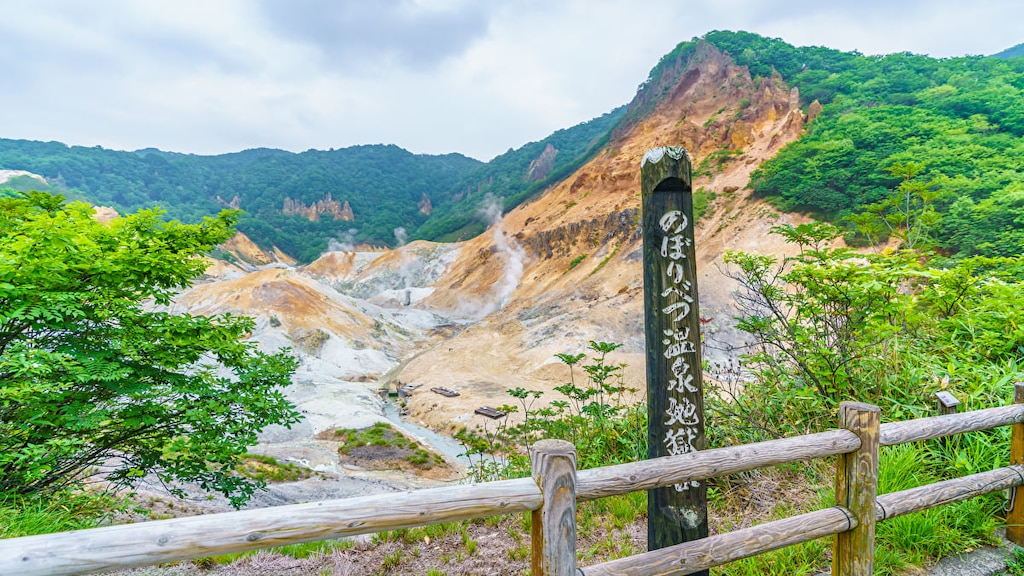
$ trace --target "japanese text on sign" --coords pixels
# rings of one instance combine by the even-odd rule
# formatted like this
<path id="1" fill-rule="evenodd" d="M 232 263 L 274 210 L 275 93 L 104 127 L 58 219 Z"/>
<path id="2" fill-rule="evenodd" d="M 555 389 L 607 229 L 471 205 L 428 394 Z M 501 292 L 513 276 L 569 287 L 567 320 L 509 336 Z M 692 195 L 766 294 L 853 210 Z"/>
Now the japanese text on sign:
<path id="1" fill-rule="evenodd" d="M 661 296 L 665 304 L 661 311 L 674 326 L 689 317 L 694 302 L 691 281 L 684 279 L 688 265 L 686 249 L 692 246 L 692 239 L 686 234 L 689 222 L 685 214 L 675 209 L 663 215 L 658 222 L 664 235 L 659 255 L 669 260 L 665 269 L 667 287 L 662 291 Z M 700 415 L 695 404 L 685 397 L 670 397 L 668 406 L 664 415 L 666 431 L 663 441 L 668 453 L 672 455 L 684 454 L 694 451 L 694 443 L 699 435 Z M 690 327 L 665 329 L 663 341 L 664 357 L 671 362 L 672 377 L 668 383 L 669 390 L 681 393 L 685 392 L 694 393 L 699 389 L 693 384 L 694 377 L 689 355 L 696 353 L 698 334 L 691 334 Z M 699 486 L 699 482 L 694 481 L 674 485 L 677 492 Z"/>

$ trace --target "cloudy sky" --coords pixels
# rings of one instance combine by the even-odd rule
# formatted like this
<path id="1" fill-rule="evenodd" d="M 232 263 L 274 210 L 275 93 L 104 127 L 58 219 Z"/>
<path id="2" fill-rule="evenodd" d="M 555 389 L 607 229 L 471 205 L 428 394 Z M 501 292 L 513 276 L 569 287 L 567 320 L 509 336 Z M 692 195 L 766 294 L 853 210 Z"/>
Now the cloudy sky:
<path id="1" fill-rule="evenodd" d="M 1020 0 L 567 0 L 0 0 L 0 136 L 129 150 L 147 147 L 201 154 L 214 154 L 269 146 L 295 151 L 344 147 L 357 144 L 393 143 L 417 153 L 459 152 L 483 160 L 601 114 L 628 102 L 659 58 L 678 43 L 715 29 L 751 31 L 799 45 L 819 45 L 871 54 L 906 51 L 940 57 L 994 53 L 1024 41 L 1024 3 Z"/>

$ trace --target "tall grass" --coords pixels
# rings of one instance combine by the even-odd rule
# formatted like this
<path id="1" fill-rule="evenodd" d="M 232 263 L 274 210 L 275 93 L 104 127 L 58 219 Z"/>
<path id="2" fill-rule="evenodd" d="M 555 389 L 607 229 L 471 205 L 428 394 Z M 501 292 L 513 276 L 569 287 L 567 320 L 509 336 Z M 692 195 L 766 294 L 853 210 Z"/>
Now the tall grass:
<path id="1" fill-rule="evenodd" d="M 647 414 L 645 402 L 631 403 L 626 401 L 635 390 L 624 385 L 622 375 L 624 365 L 611 363 L 607 356 L 622 345 L 591 341 L 588 348 L 594 354 L 588 364 L 586 354 L 556 354 L 557 358 L 567 366 L 570 380 L 554 389 L 562 396 L 543 408 L 534 409 L 534 405 L 543 393 L 519 388 L 507 391 L 520 404 L 500 406 L 501 411 L 523 414 L 522 421 L 512 426 L 504 422 L 494 429 L 472 430 L 463 427 L 454 437 L 462 443 L 471 459 L 476 459 L 472 472 L 475 479 L 481 481 L 503 478 L 527 477 L 531 474 L 527 447 L 539 439 L 560 439 L 572 442 L 577 449 L 577 467 L 584 469 L 642 460 L 647 457 Z"/>
<path id="2" fill-rule="evenodd" d="M 107 520 L 114 513 L 127 510 L 129 505 L 125 500 L 104 494 L 85 491 L 66 491 L 51 494 L 24 496 L 0 495 L 0 539 L 84 529 L 95 527 Z"/>
<path id="3" fill-rule="evenodd" d="M 475 453 L 496 455 L 485 479 L 529 476 L 531 471 L 526 448 L 539 438 L 561 438 L 576 444 L 580 469 L 646 459 L 646 402 L 626 403 L 620 365 L 611 364 L 607 355 L 618 345 L 591 342 L 592 360 L 583 355 L 559 354 L 558 358 L 567 366 L 570 381 L 555 389 L 565 398 L 551 402 L 548 408 L 533 408 L 541 393 L 518 389 L 508 391 L 520 404 L 501 409 L 524 414 L 521 424 L 503 425 L 480 434 L 463 430 L 459 436 Z M 935 346 L 935 333 L 894 338 L 877 348 L 872 360 L 859 365 L 864 380 L 874 382 L 867 399 L 880 405 L 884 421 L 913 419 L 935 414 L 935 391 L 952 391 L 969 411 L 1009 403 L 1014 381 L 1022 376 L 1015 359 L 986 358 L 978 346 Z M 761 380 L 734 391 L 713 390 L 706 398 L 711 446 L 742 444 L 836 428 L 836 406 L 813 389 L 789 386 L 792 381 Z M 992 542 L 1000 514 L 1001 496 L 996 494 L 935 508 L 880 523 L 876 535 L 876 569 L 878 574 L 899 574 L 947 555 Z M 879 493 L 884 494 L 1004 466 L 1009 447 L 1009 428 L 1005 428 L 884 449 L 880 454 Z M 716 569 L 717 574 L 743 576 L 757 574 L 814 574 L 829 564 L 830 537 L 747 559 Z M 581 535 L 602 527 L 618 529 L 646 516 L 646 493 L 640 492 L 583 504 L 577 510 Z M 775 511 L 757 521 L 770 521 L 833 505 L 832 463 L 822 461 L 809 465 L 785 467 L 807 493 L 819 495 L 818 502 L 804 500 L 792 507 L 780 493 Z M 747 482 L 757 491 L 750 475 L 709 480 L 709 500 L 717 513 L 736 514 L 737 522 L 725 518 L 722 525 L 742 524 L 744 512 L 717 498 Z"/>
<path id="4" fill-rule="evenodd" d="M 876 573 L 881 574 L 901 574 L 910 566 L 918 566 L 942 557 L 982 545 L 994 543 L 994 531 L 1000 511 L 1001 493 L 962 501 L 887 520 L 876 526 Z M 896 492 L 940 481 L 946 470 L 946 462 L 934 448 L 920 443 L 884 448 L 880 454 L 878 494 Z"/>

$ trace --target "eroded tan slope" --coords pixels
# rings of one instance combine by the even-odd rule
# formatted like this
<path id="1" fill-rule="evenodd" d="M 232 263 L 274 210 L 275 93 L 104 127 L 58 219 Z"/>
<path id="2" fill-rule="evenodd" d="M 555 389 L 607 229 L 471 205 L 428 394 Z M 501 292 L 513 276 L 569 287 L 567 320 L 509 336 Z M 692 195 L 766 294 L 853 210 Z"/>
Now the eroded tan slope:
<path id="1" fill-rule="evenodd" d="M 799 215 L 781 215 L 743 190 L 753 170 L 780 147 L 797 137 L 804 125 L 798 94 L 773 77 L 754 83 L 745 67 L 739 67 L 712 46 L 702 45 L 689 67 L 678 61 L 658 88 L 667 95 L 644 120 L 620 130 L 606 148 L 577 173 L 536 200 L 507 213 L 500 227 L 463 244 L 458 257 L 422 304 L 446 311 L 457 311 L 468 303 L 494 299 L 520 259 L 523 269 L 503 308 L 406 364 L 400 375 L 401 381 L 454 387 L 463 394 L 454 400 L 431 394 L 417 394 L 410 400 L 411 418 L 442 428 L 473 421 L 472 408 L 512 402 L 503 390 L 516 386 L 546 390 L 567 380 L 569 371 L 551 358 L 556 352 L 581 352 L 590 339 L 625 343 L 613 361 L 628 363 L 627 383 L 643 388 L 642 242 L 638 225 L 640 205 L 639 166 L 644 152 L 658 146 L 681 145 L 691 152 L 695 173 L 694 188 L 716 193 L 707 215 L 698 222 L 696 231 L 701 316 L 713 319 L 706 328 L 710 340 L 706 358 L 723 363 L 736 354 L 722 343 L 738 341 L 732 326 L 731 283 L 720 271 L 723 250 L 736 249 L 782 254 L 786 246 L 767 234 L 769 227 L 783 222 L 800 223 Z M 707 160 L 721 150 L 734 150 L 721 164 Z M 644 106 L 642 95 L 631 106 Z"/>
<path id="2" fill-rule="evenodd" d="M 177 304 L 188 308 L 192 314 L 214 314 L 228 312 L 259 317 L 263 316 L 276 318 L 287 330 L 322 328 L 343 336 L 367 339 L 371 337 L 372 321 L 350 304 L 340 298 L 331 298 L 328 290 L 316 285 L 315 281 L 287 269 L 264 269 L 236 279 L 202 284 L 176 298 Z"/>
<path id="3" fill-rule="evenodd" d="M 743 339 L 732 327 L 731 282 L 720 271 L 723 251 L 733 249 L 782 254 L 786 247 L 767 231 L 773 224 L 802 222 L 800 215 L 780 215 L 744 190 L 754 168 L 800 134 L 806 120 L 799 108 L 799 97 L 776 77 L 753 82 L 748 72 L 712 47 L 701 44 L 693 61 L 671 63 L 665 75 L 632 102 L 638 121 L 620 127 L 607 146 L 573 176 L 511 212 L 485 234 L 460 244 L 415 243 L 384 253 L 331 252 L 306 267 L 289 268 L 272 255 L 257 253 L 240 237 L 230 247 L 235 254 L 272 261 L 261 270 L 196 287 L 178 299 L 179 307 L 201 313 L 232 311 L 258 317 L 255 338 L 272 346 L 304 347 L 317 330 L 328 334 L 327 353 L 305 350 L 303 378 L 321 383 L 357 379 L 422 385 L 409 399 L 410 419 L 438 429 L 487 421 L 472 412 L 478 406 L 511 403 L 506 389 L 517 387 L 547 391 L 568 379 L 568 370 L 553 358 L 557 352 L 583 352 L 589 340 L 624 343 L 610 361 L 627 363 L 626 384 L 643 389 L 644 358 L 639 180 L 640 159 L 649 148 L 681 144 L 692 153 L 696 190 L 716 196 L 696 227 L 699 288 L 708 346 L 704 358 L 723 365 L 738 352 L 730 347 Z M 454 388 L 463 395 L 448 399 L 428 391 L 433 385 Z"/>

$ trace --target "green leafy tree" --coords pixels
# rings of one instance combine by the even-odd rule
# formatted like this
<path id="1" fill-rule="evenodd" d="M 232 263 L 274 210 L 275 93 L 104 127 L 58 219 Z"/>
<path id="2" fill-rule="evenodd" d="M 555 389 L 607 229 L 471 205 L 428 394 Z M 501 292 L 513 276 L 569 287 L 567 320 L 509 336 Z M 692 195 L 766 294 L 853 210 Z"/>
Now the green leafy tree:
<path id="1" fill-rule="evenodd" d="M 755 344 L 742 361 L 756 383 L 737 390 L 718 390 L 731 402 L 721 402 L 718 395 L 709 395 L 709 412 L 715 415 L 721 443 L 756 440 L 771 436 L 816 432 L 834 425 L 835 411 L 842 400 L 857 400 L 878 404 L 891 419 L 919 417 L 932 409 L 934 392 L 943 375 L 959 395 L 988 406 L 1006 401 L 999 387 L 1020 377 L 1019 358 L 1024 349 L 1024 287 L 1021 255 L 1004 258 L 979 257 L 950 261 L 920 249 L 887 250 L 868 254 L 830 246 L 842 231 L 829 224 L 817 223 L 778 227 L 772 230 L 800 248 L 800 253 L 779 261 L 776 257 L 729 251 L 724 258 L 740 287 L 735 297 L 740 311 L 737 327 L 753 335 Z M 935 267 L 936 262 L 954 265 Z"/>
<path id="2" fill-rule="evenodd" d="M 507 391 L 522 407 L 523 419 L 512 425 L 506 420 L 495 429 L 471 430 L 463 428 L 455 436 L 466 448 L 466 455 L 479 460 L 471 466 L 471 474 L 478 480 L 490 480 L 503 477 L 521 477 L 530 475 L 529 446 L 538 440 L 546 438 L 568 440 L 577 447 L 580 469 L 637 461 L 647 457 L 647 415 L 645 402 L 632 403 L 629 396 L 637 391 L 624 385 L 623 377 L 624 364 L 611 364 L 607 356 L 623 345 L 615 343 L 589 341 L 588 348 L 593 355 L 588 361 L 587 353 L 559 353 L 554 356 L 569 368 L 569 381 L 553 389 L 566 399 L 557 399 L 538 409 L 532 408 L 543 393 L 518 387 Z M 503 405 L 499 409 L 509 414 L 519 412 L 519 406 Z M 585 382 L 577 368 L 586 375 Z"/>
<path id="3" fill-rule="evenodd" d="M 929 244 L 932 239 L 932 231 L 942 216 L 935 209 L 936 201 L 942 197 L 942 193 L 935 182 L 925 181 L 918 178 L 925 168 L 924 163 L 910 162 L 897 162 L 886 171 L 900 180 L 899 184 L 887 198 L 867 206 L 865 212 L 845 218 L 855 225 L 858 232 L 865 236 L 873 244 L 880 240 L 882 234 L 894 236 L 900 239 L 904 248 L 913 249 Z"/>
<path id="4" fill-rule="evenodd" d="M 158 211 L 144 210 L 106 224 L 95 221 L 91 207 L 82 203 L 65 204 L 62 196 L 33 192 L 0 200 L 0 493 L 30 494 L 55 491 L 101 474 L 116 485 L 127 485 L 153 471 L 165 482 L 195 482 L 203 489 L 221 492 L 240 506 L 258 486 L 233 471 L 241 455 L 257 441 L 257 433 L 269 424 L 291 425 L 300 417 L 280 389 L 288 384 L 297 362 L 286 353 L 265 354 L 243 339 L 255 326 L 251 319 L 226 315 L 209 317 L 161 312 L 175 293 L 203 273 L 207 263 L 200 256 L 230 236 L 236 214 L 230 211 L 191 225 L 164 221 Z"/>
<path id="5" fill-rule="evenodd" d="M 918 273 L 913 258 L 898 258 L 892 255 L 861 255 L 848 248 L 831 248 L 828 243 L 842 235 L 840 229 L 824 222 L 796 226 L 786 225 L 772 228 L 773 232 L 800 246 L 802 252 L 779 263 L 774 257 L 727 251 L 724 262 L 735 266 L 733 276 L 743 288 L 736 295 L 741 314 L 737 327 L 756 336 L 760 348 L 749 358 L 760 378 L 787 381 L 791 390 L 805 389 L 833 404 L 850 397 L 863 385 L 861 363 L 868 361 L 879 342 L 889 337 L 905 320 L 911 299 L 900 289 Z M 884 260 L 886 265 L 871 265 Z"/>

